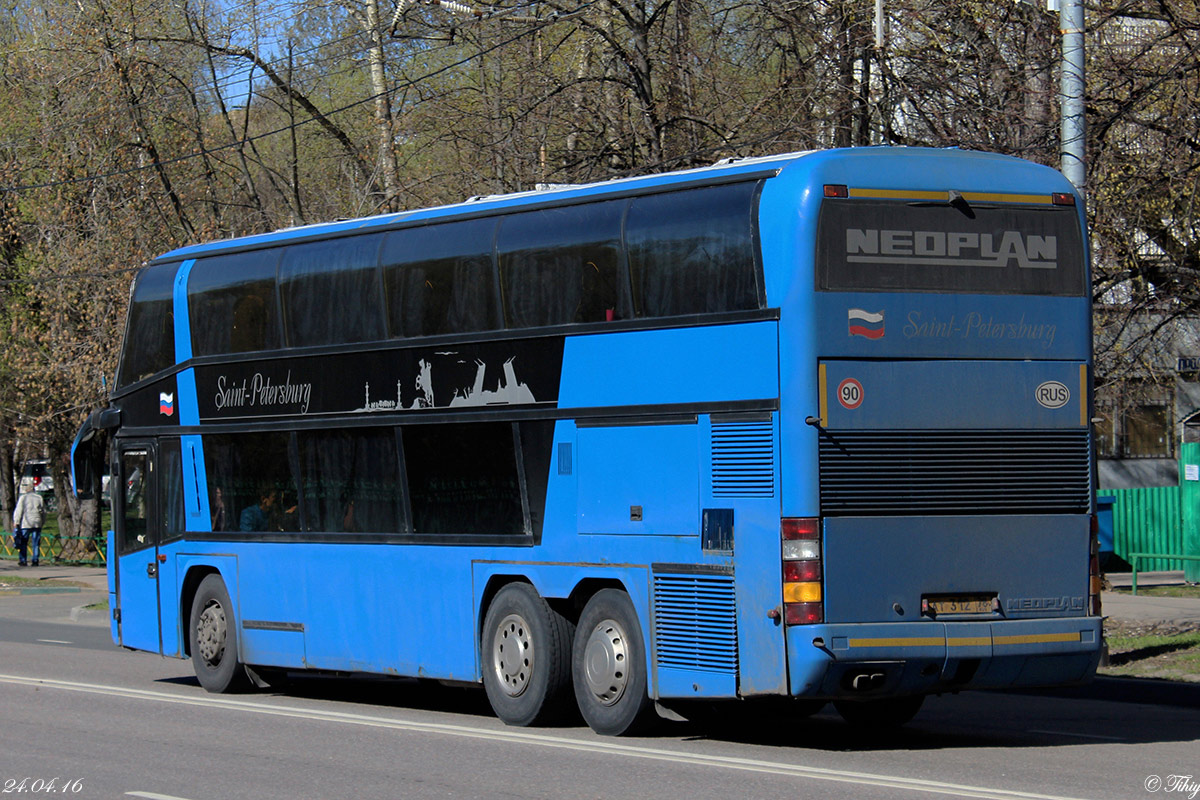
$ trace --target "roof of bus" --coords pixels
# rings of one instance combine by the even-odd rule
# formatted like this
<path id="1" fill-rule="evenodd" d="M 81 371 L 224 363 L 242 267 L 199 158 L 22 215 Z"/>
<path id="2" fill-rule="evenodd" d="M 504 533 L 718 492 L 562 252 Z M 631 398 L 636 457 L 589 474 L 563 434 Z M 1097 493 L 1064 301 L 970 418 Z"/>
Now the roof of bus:
<path id="1" fill-rule="evenodd" d="M 1042 191 L 1073 191 L 1066 179 L 1053 169 L 1009 156 L 950 148 L 868 147 L 794 152 L 762 157 L 727 159 L 707 167 L 507 194 L 472 198 L 461 203 L 282 229 L 268 233 L 190 245 L 167 252 L 154 260 L 158 263 L 196 258 L 231 251 L 256 249 L 291 242 L 386 229 L 405 223 L 497 211 L 506 208 L 565 201 L 579 198 L 634 192 L 648 188 L 725 181 L 742 176 L 778 174 L 796 162 L 802 161 L 828 180 L 832 166 L 854 167 L 832 175 L 834 182 L 869 179 L 875 188 L 901 188 L 950 182 L 942 188 L 955 189 L 954 176 L 961 173 L 966 161 L 995 166 L 1003 163 L 1008 170 L 992 174 L 1004 185 L 988 183 L 991 191 L 1016 191 L 1035 175 L 1042 186 L 1058 178 L 1062 185 L 1046 187 Z"/>

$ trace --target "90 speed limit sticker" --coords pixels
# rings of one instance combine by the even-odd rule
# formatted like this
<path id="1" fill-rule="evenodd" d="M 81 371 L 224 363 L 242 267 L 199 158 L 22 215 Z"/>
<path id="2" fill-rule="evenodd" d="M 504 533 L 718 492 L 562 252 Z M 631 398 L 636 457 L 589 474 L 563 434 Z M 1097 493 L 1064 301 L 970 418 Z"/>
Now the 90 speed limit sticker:
<path id="1" fill-rule="evenodd" d="M 851 378 L 847 378 L 840 382 L 837 388 L 837 398 L 840 404 L 845 408 L 849 410 L 857 409 L 862 404 L 864 397 L 864 393 L 862 385 L 858 380 Z"/>

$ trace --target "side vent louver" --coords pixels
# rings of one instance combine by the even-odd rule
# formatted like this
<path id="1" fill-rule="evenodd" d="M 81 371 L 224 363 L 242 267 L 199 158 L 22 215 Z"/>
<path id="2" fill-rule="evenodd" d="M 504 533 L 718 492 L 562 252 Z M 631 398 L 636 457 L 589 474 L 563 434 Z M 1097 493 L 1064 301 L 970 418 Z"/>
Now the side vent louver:
<path id="1" fill-rule="evenodd" d="M 654 573 L 654 640 L 656 661 L 661 667 L 736 675 L 738 666 L 735 600 L 733 579 L 730 575 L 683 574 L 664 574 Z"/>
<path id="2" fill-rule="evenodd" d="M 738 498 L 773 497 L 775 492 L 774 443 L 772 422 L 768 420 L 760 422 L 713 422 L 711 447 L 713 496 L 717 498 Z"/>

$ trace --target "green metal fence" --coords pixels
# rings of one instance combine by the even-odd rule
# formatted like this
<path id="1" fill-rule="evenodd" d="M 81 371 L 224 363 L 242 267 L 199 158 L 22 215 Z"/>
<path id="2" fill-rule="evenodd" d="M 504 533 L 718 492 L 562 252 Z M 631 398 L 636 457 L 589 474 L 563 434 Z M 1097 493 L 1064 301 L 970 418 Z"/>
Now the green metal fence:
<path id="1" fill-rule="evenodd" d="M 1100 496 L 1112 496 L 1115 500 L 1113 508 L 1114 540 L 1114 553 L 1129 562 L 1132 553 L 1183 553 L 1183 529 L 1181 509 L 1181 491 L 1179 486 L 1164 487 L 1101 490 L 1096 493 Z M 1183 561 L 1174 559 L 1142 559 L 1139 565 L 1140 570 L 1183 570 Z"/>
<path id="2" fill-rule="evenodd" d="M 53 562 L 105 566 L 106 562 L 105 555 L 106 543 L 104 537 L 85 538 L 61 536 L 56 531 L 43 532 L 40 543 L 40 560 L 45 563 Z M 18 555 L 11 533 L 5 532 L 0 535 L 0 558 L 16 560 Z M 82 542 L 83 546 L 70 546 L 74 542 Z M 68 552 L 68 556 L 64 561 L 63 556 L 64 551 Z"/>

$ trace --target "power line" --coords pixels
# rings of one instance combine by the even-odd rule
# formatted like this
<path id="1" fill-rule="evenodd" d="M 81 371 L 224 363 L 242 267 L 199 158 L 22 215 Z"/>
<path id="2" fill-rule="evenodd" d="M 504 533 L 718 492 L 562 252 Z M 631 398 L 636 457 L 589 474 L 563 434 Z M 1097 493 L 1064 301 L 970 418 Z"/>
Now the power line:
<path id="1" fill-rule="evenodd" d="M 135 167 L 92 175 L 16 186 L 0 187 L 0 193 L 14 193 L 86 183 L 143 172 L 148 170 L 185 162 L 197 158 L 222 152 L 256 141 L 304 127 L 317 121 L 316 117 L 311 117 L 262 133 L 244 137 L 236 141 L 215 147 L 209 147 L 172 158 L 159 160 Z M 522 39 L 568 17 L 582 12 L 600 0 L 589 0 L 568 14 L 555 15 L 517 34 L 458 60 L 431 70 L 416 78 L 395 81 L 389 90 L 374 94 L 324 113 L 326 118 L 366 104 L 404 88 L 411 87 L 468 63 Z"/>

